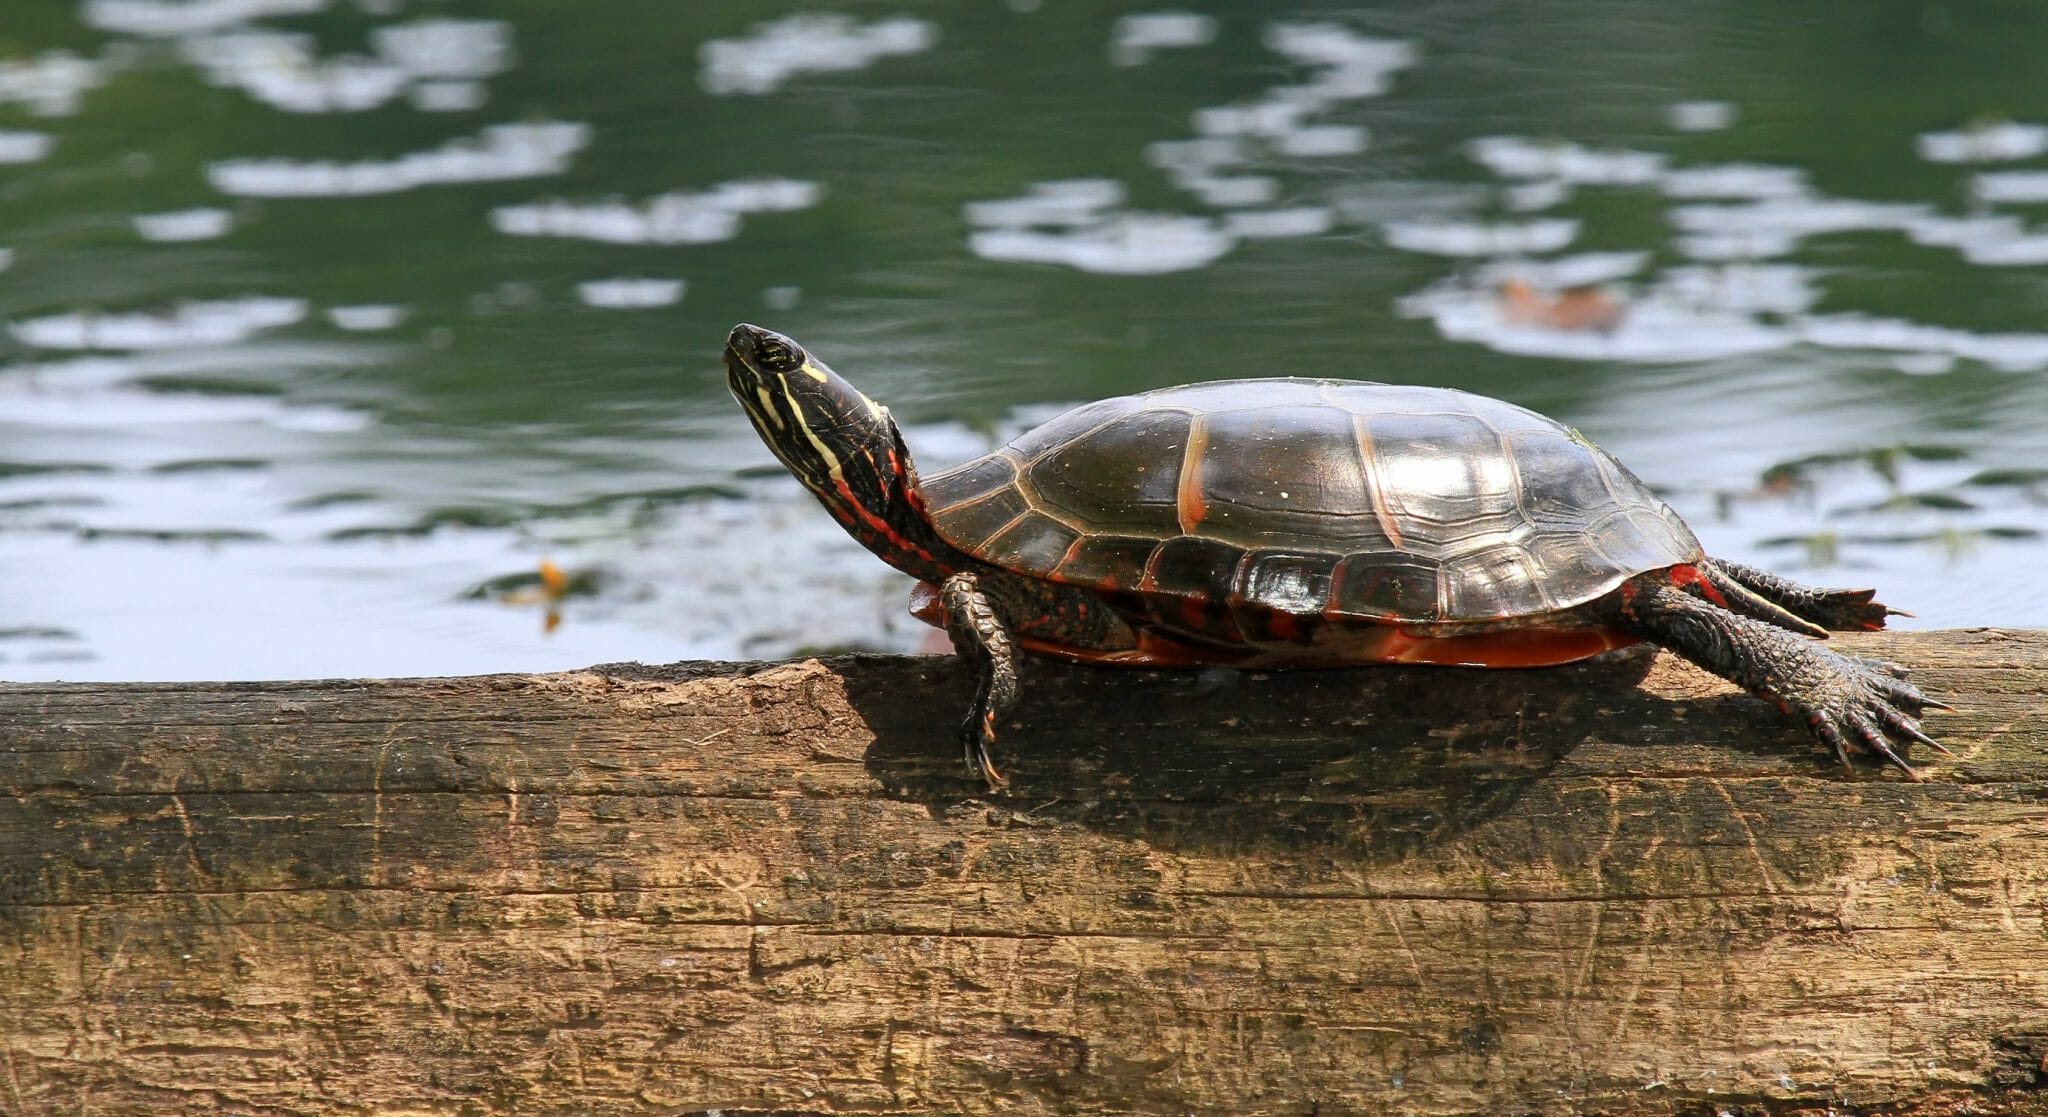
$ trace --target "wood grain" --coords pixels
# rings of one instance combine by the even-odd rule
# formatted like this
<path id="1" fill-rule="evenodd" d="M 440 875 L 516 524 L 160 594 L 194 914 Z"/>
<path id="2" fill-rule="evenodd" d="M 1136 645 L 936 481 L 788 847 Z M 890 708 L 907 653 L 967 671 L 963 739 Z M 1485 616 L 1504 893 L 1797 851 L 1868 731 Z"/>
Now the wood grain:
<path id="1" fill-rule="evenodd" d="M 951 736 L 970 686 L 949 660 L 896 658 L 605 668 L 551 676 L 191 685 L 0 684 L 0 1113 L 677 1113 L 1334 1114 L 2048 1112 L 2048 633 L 1983 630 L 1843 639 L 1854 650 L 1897 658 L 1964 712 L 1929 721 L 1953 748 L 1917 785 L 1872 768 L 1844 774 L 1774 711 L 1671 658 L 1632 653 L 1541 672 L 1382 668 L 1280 675 L 1122 672 L 1031 663 L 1021 720 L 1003 743 L 1014 793 L 994 800 L 967 778 Z"/>

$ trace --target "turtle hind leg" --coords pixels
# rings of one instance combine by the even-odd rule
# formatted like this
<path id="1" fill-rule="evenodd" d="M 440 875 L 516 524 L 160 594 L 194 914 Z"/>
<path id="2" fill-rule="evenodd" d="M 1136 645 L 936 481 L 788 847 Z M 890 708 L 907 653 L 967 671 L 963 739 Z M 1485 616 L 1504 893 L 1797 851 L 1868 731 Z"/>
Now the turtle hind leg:
<path id="1" fill-rule="evenodd" d="M 1871 753 L 1904 770 L 1911 779 L 1921 778 L 1905 759 L 1914 743 L 1948 751 L 1919 727 L 1918 718 L 1929 706 L 1938 706 L 1905 679 L 1904 669 L 1888 662 L 1843 655 L 1778 627 L 1723 609 L 1652 574 L 1627 582 L 1615 596 L 1613 623 L 1798 715 L 1847 767 L 1852 750 Z"/>
<path id="2" fill-rule="evenodd" d="M 1909 615 L 1876 602 L 1874 589 L 1837 589 L 1807 587 L 1760 569 L 1724 560 L 1714 559 L 1702 564 L 1718 589 L 1730 583 L 1785 610 L 1798 617 L 1833 631 L 1872 631 L 1884 629 L 1888 615 Z"/>
<path id="3" fill-rule="evenodd" d="M 947 576 L 940 588 L 946 629 L 958 654 L 977 668 L 978 680 L 974 702 L 960 731 L 967 762 L 985 779 L 991 792 L 999 791 L 1009 783 L 994 763 L 991 750 L 997 736 L 1000 720 L 1017 701 L 1019 685 L 1017 651 L 1010 629 L 981 585 L 976 573 L 963 571 Z"/>

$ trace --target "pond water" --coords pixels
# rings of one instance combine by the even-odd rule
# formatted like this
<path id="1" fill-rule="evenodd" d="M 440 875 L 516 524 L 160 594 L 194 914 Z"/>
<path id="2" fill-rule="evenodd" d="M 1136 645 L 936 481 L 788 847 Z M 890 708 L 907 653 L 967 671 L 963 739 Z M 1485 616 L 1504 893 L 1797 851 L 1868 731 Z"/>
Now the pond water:
<path id="1" fill-rule="evenodd" d="M 2048 68 L 2048 6 L 1608 0 L 1354 4 L 1217 0 L 1176 7 L 1066 0 L 719 0 L 53 0 L 10 7 L 0 35 L 0 678 L 162 679 L 439 674 L 920 644 L 901 578 L 858 550 L 778 468 L 726 393 L 719 347 L 742 319 L 788 331 L 894 410 L 926 469 L 962 459 L 1075 401 L 1193 380 L 1297 373 L 1455 386 L 1508 398 L 1569 422 L 1615 452 L 1691 520 L 1711 551 L 1826 584 L 1874 584 L 1924 626 L 2048 623 Z"/>

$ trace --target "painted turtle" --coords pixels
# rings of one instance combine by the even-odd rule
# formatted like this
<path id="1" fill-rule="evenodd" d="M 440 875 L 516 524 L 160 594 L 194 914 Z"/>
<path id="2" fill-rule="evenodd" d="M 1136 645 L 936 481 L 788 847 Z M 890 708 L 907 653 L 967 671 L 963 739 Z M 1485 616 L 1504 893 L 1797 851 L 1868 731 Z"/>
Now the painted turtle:
<path id="1" fill-rule="evenodd" d="M 1905 758 L 1915 742 L 1946 752 L 1916 721 L 1931 701 L 1888 662 L 1842 655 L 1800 636 L 1882 628 L 1890 611 L 1869 590 L 1809 589 L 1748 566 L 1707 557 L 1689 527 L 1620 463 L 1572 429 L 1512 404 L 1455 390 L 1339 380 L 1270 379 L 1209 382 L 1100 401 L 1071 410 L 978 459 L 920 480 L 891 416 L 788 337 L 748 324 L 733 329 L 724 353 L 732 392 L 772 451 L 863 546 L 920 582 L 912 603 L 979 671 L 979 687 L 962 734 L 969 760 L 996 788 L 1004 782 L 989 756 L 1002 717 L 1017 699 L 1019 650 L 1087 664 L 1288 668 L 1395 662 L 1514 668 L 1564 663 L 1643 641 L 1663 646 L 1801 717 L 1846 766 L 1852 749 L 1873 754 L 1918 778 Z"/>

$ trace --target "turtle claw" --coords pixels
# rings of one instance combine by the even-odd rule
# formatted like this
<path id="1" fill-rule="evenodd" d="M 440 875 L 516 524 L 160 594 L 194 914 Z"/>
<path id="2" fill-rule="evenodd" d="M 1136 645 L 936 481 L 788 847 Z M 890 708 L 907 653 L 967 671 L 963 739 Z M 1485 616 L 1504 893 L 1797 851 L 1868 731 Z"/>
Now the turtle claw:
<path id="1" fill-rule="evenodd" d="M 1858 716 L 1852 721 L 1859 743 L 1864 747 L 1880 756 L 1903 772 L 1907 778 L 1917 782 L 1924 778 L 1893 747 L 1885 732 L 1866 718 Z M 1886 717 L 1887 723 L 1893 719 Z"/>
<path id="2" fill-rule="evenodd" d="M 1874 600 L 1876 591 L 1871 589 L 1811 591 L 1815 595 L 1798 610 L 1801 614 L 1833 631 L 1875 631 L 1885 629 L 1888 616 L 1912 616 Z"/>
<path id="3" fill-rule="evenodd" d="M 968 766 L 985 779 L 991 794 L 1000 793 L 1009 786 L 1009 779 L 997 767 L 993 759 L 991 748 L 994 736 L 993 718 L 984 719 L 971 717 L 963 727 L 962 733 L 965 757 Z"/>
<path id="4" fill-rule="evenodd" d="M 1921 728 L 1916 719 L 1924 709 L 1937 704 L 1904 679 L 1907 673 L 1900 665 L 1883 660 L 1834 654 L 1833 678 L 1807 701 L 1798 701 L 1816 733 L 1848 767 L 1850 749 L 1867 753 L 1900 770 L 1909 780 L 1920 781 L 1925 778 L 1907 759 L 1914 744 L 1924 745 L 1947 756 L 1953 753 Z"/>
<path id="5" fill-rule="evenodd" d="M 1631 630 L 1740 685 L 1800 718 L 1845 766 L 1852 767 L 1852 751 L 1873 755 L 1915 780 L 1923 778 L 1907 759 L 1916 743 L 1945 752 L 1917 722 L 1925 709 L 1939 707 L 1908 680 L 1906 668 L 1887 660 L 1845 654 L 1776 626 L 1688 595 L 1683 590 L 1640 581 L 1620 605 L 1619 620 Z M 1868 602 L 1870 590 L 1808 590 L 1739 566 L 1735 573 L 1746 585 L 1762 585 L 1787 601 L 1797 601 L 1801 616 L 1820 620 L 1815 601 Z"/>
<path id="6" fill-rule="evenodd" d="M 1922 730 L 1909 719 L 1902 717 L 1889 717 L 1886 722 L 1895 731 L 1908 737 L 1913 741 L 1927 746 L 1944 755 L 1953 756 L 1953 751 Z"/>

